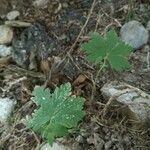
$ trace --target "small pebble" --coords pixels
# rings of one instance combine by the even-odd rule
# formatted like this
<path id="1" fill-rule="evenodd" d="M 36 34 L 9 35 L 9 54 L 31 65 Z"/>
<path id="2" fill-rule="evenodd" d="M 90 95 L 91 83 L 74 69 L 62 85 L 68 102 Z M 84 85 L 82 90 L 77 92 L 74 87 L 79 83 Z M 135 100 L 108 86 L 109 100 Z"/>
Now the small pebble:
<path id="1" fill-rule="evenodd" d="M 139 49 L 140 48 L 145 44 L 148 42 L 149 35 L 148 32 L 140 22 L 136 21 L 131 21 L 129 22 L 124 24 L 122 27 L 120 32 L 121 38 L 125 43 L 130 45 L 131 46 L 135 49 Z"/>
<path id="2" fill-rule="evenodd" d="M 73 143 L 71 146 L 71 150 L 83 150 L 83 146 L 77 142 Z"/>
<path id="3" fill-rule="evenodd" d="M 55 143 L 54 142 L 52 146 L 51 147 L 48 143 L 46 144 L 41 147 L 41 150 L 72 150 L 70 148 L 61 144 Z"/>
<path id="4" fill-rule="evenodd" d="M 84 141 L 83 137 L 80 135 L 78 136 L 77 136 L 75 140 L 79 143 L 83 143 Z"/>
<path id="5" fill-rule="evenodd" d="M 13 38 L 13 32 L 12 28 L 5 25 L 1 25 L 0 28 L 0 44 L 7 44 L 11 43 L 11 42 Z"/>
<path id="6" fill-rule="evenodd" d="M 105 150 L 110 150 L 112 145 L 113 145 L 113 142 L 111 141 L 109 141 L 105 143 Z"/>
<path id="7" fill-rule="evenodd" d="M 8 98 L 0 98 L 0 122 L 2 123 L 6 123 L 8 118 L 10 117 L 10 115 L 14 108 L 15 102 L 12 100 Z"/>
<path id="8" fill-rule="evenodd" d="M 33 3 L 34 6 L 39 8 L 43 8 L 47 7 L 47 4 L 49 0 L 35 0 Z"/>
<path id="9" fill-rule="evenodd" d="M 16 10 L 9 12 L 6 17 L 8 20 L 15 20 L 20 14 L 20 12 Z"/>
<path id="10" fill-rule="evenodd" d="M 5 57 L 11 54 L 12 47 L 8 47 L 4 45 L 0 45 L 0 55 L 1 57 Z"/>

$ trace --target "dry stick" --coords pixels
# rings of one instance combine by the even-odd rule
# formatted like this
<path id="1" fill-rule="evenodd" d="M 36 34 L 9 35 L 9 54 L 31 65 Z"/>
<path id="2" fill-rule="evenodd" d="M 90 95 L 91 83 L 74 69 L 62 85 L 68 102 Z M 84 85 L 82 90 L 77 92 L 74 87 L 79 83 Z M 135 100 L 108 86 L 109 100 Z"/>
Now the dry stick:
<path id="1" fill-rule="evenodd" d="M 100 15 L 100 12 L 97 19 L 97 22 L 95 28 L 95 33 L 97 31 L 98 27 L 99 24 L 101 19 L 104 15 L 105 14 Z"/>
<path id="2" fill-rule="evenodd" d="M 87 25 L 87 23 L 88 23 L 92 13 L 95 6 L 96 0 L 94 0 L 92 4 L 91 8 L 88 15 L 87 19 L 80 32 L 78 35 L 78 36 L 73 44 L 70 49 L 67 53 L 64 59 L 65 60 L 68 56 L 70 59 L 69 55 L 70 57 L 70 53 L 74 50 L 74 48 L 76 45 L 79 39 L 82 34 L 82 33 Z M 65 65 L 66 65 L 66 64 L 65 63 Z"/>
<path id="3" fill-rule="evenodd" d="M 123 92 L 116 94 L 118 95 L 112 96 L 111 96 L 105 106 L 101 112 L 102 118 L 105 116 L 106 112 L 111 104 L 112 104 L 112 102 L 122 95 L 127 93 L 129 91 L 123 91 Z"/>
<path id="4" fill-rule="evenodd" d="M 150 52 L 148 50 L 147 55 L 147 70 L 149 70 L 150 68 Z"/>
<path id="5" fill-rule="evenodd" d="M 3 89 L 4 88 L 0 88 L 4 93 L 9 91 L 12 87 L 13 85 L 18 84 L 18 83 L 23 81 L 28 79 L 26 78 L 28 77 L 23 76 L 25 77 L 22 77 L 18 79 L 17 79 L 14 81 L 9 82 L 7 83 L 8 85 L 9 86 Z"/>
<path id="6" fill-rule="evenodd" d="M 102 9 L 101 9 L 106 17 L 107 17 L 113 20 L 115 23 L 111 22 L 110 24 L 115 24 L 116 22 L 118 26 L 121 27 L 122 27 L 121 23 L 117 20 L 119 19 L 114 18 L 109 15 Z M 109 26 L 109 25 L 108 24 L 108 26 Z"/>
<path id="7" fill-rule="evenodd" d="M 80 32 L 78 35 L 78 36 L 73 44 L 70 49 L 67 53 L 64 59 L 64 60 L 69 56 L 70 56 L 70 54 L 74 49 L 74 48 L 76 45 L 79 39 L 82 34 L 82 33 L 87 25 L 88 23 L 92 13 L 95 6 L 96 0 L 93 1 L 93 2 L 89 13 L 87 19 Z M 44 84 L 47 85 L 47 84 L 48 83 Z M 65 63 L 65 65 L 66 65 L 66 64 Z M 70 58 L 70 57 L 69 57 L 69 58 Z"/>
<path id="8" fill-rule="evenodd" d="M 101 112 L 103 118 L 105 116 L 106 112 L 107 111 L 109 106 L 110 106 L 112 102 L 116 97 L 110 97 L 108 101 L 105 106 Z"/>
<path id="9" fill-rule="evenodd" d="M 92 4 L 91 8 L 88 15 L 87 19 L 80 32 L 78 35 L 78 36 L 73 44 L 70 49 L 67 53 L 64 59 L 65 60 L 68 56 L 70 59 L 69 55 L 70 57 L 70 53 L 74 50 L 74 48 L 76 45 L 78 41 L 84 30 L 88 23 L 92 13 L 95 6 L 96 0 L 94 0 Z M 66 65 L 66 64 L 65 63 L 65 65 Z"/>
<path id="10" fill-rule="evenodd" d="M 74 49 L 74 48 L 76 45 L 78 41 L 84 30 L 88 23 L 92 13 L 95 6 L 96 0 L 93 0 L 93 2 L 90 10 L 86 21 L 81 30 L 79 34 L 78 35 L 78 36 L 73 44 L 65 57 L 64 60 L 67 58 Z M 66 64 L 65 63 L 65 65 L 66 65 Z"/>
<path id="11" fill-rule="evenodd" d="M 88 23 L 92 13 L 95 6 L 96 0 L 93 1 L 93 2 L 89 13 L 87 19 L 80 32 L 78 35 L 78 36 L 73 44 L 70 49 L 69 52 L 70 54 L 72 52 L 78 41 L 84 30 Z"/>

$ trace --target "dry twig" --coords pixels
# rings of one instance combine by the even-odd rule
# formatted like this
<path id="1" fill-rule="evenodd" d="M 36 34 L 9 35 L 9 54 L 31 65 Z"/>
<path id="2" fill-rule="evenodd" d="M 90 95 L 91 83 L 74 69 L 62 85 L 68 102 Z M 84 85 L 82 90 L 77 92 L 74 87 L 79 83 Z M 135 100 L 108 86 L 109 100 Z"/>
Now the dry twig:
<path id="1" fill-rule="evenodd" d="M 96 0 L 93 0 L 93 2 L 89 13 L 87 19 L 80 32 L 78 35 L 78 36 L 73 44 L 70 49 L 69 52 L 70 54 L 72 52 L 78 41 L 84 30 L 88 23 L 94 8 L 96 3 Z"/>

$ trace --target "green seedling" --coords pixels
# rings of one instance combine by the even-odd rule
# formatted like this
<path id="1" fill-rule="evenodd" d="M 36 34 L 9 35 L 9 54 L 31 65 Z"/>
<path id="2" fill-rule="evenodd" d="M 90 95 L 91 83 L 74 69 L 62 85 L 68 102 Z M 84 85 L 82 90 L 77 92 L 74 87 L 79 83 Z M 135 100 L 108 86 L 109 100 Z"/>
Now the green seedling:
<path id="1" fill-rule="evenodd" d="M 29 119 L 27 125 L 35 131 L 39 132 L 42 136 L 42 137 L 46 138 L 50 145 L 51 144 L 52 144 L 55 139 L 55 138 L 67 135 L 69 133 L 69 129 L 75 128 L 77 125 L 79 121 L 81 121 L 85 114 L 83 110 L 84 100 L 84 98 L 75 96 L 76 95 L 71 95 L 71 83 L 67 83 L 60 86 L 61 87 L 56 87 L 55 91 L 52 93 L 50 93 L 49 89 L 45 89 L 44 87 L 37 86 L 34 88 L 32 100 L 38 107 L 34 112 L 31 119 Z"/>
<path id="2" fill-rule="evenodd" d="M 95 64 L 100 64 L 100 68 L 98 72 L 94 81 L 95 83 L 93 87 L 93 92 L 95 92 L 96 85 L 95 85 L 98 79 L 99 75 L 102 70 L 108 66 L 110 66 L 113 70 L 117 71 L 121 71 L 131 67 L 129 66 L 131 66 L 128 60 L 130 54 L 132 50 L 132 47 L 126 44 L 122 41 L 121 41 L 114 30 L 110 30 L 112 31 L 107 32 L 105 36 L 103 38 L 99 33 L 95 32 L 89 33 L 90 39 L 89 41 L 84 43 L 81 45 L 81 49 L 84 50 L 87 55 L 87 59 Z M 92 98 L 90 99 L 93 99 L 94 93 L 92 94 Z"/>

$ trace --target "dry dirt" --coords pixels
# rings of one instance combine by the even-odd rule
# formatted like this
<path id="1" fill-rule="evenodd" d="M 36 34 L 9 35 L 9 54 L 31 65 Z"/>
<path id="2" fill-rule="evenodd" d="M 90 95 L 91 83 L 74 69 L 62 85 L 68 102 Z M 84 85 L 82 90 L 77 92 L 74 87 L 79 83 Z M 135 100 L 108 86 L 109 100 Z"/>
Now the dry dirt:
<path id="1" fill-rule="evenodd" d="M 26 128 L 26 127 L 22 122 L 26 115 L 30 115 L 36 106 L 30 100 L 32 91 L 35 85 L 45 85 L 51 89 L 52 89 L 56 86 L 69 81 L 72 85 L 74 94 L 85 97 L 86 101 L 85 108 L 86 112 L 86 116 L 83 121 L 80 123 L 78 132 L 69 135 L 62 141 L 64 144 L 73 145 L 74 150 L 142 150 L 146 150 L 150 149 L 150 129 L 133 129 L 125 117 L 118 113 L 118 109 L 113 106 L 112 105 L 105 116 L 101 116 L 101 110 L 105 107 L 105 103 L 101 94 L 100 89 L 105 83 L 116 79 L 127 83 L 137 87 L 149 93 L 150 89 L 150 73 L 146 71 L 146 60 L 149 49 L 148 45 L 139 50 L 135 51 L 132 55 L 130 59 L 133 66 L 132 70 L 126 71 L 122 73 L 115 73 L 110 70 L 105 71 L 100 75 L 95 97 L 95 101 L 91 104 L 89 98 L 91 94 L 92 84 L 92 76 L 95 77 L 98 68 L 89 63 L 84 59 L 84 55 L 80 48 L 80 43 L 88 39 L 87 34 L 92 31 L 96 31 L 102 34 L 114 27 L 118 33 L 122 25 L 128 20 L 137 19 L 145 25 L 149 18 L 150 7 L 149 7 L 149 1 L 139 0 L 122 0 L 118 1 L 114 0 L 110 3 L 104 0 L 100 1 L 96 0 L 96 3 L 92 9 L 93 0 L 62 0 L 60 1 L 50 0 L 46 8 L 36 8 L 32 5 L 33 1 L 27 0 L 0 0 L 0 16 L 5 15 L 15 7 L 21 14 L 18 19 L 22 21 L 29 22 L 33 24 L 39 23 L 45 27 L 48 35 L 53 39 L 52 42 L 60 52 L 55 56 L 65 58 L 67 52 L 71 52 L 68 58 L 69 62 L 67 68 L 59 72 L 58 69 L 53 73 L 50 80 L 48 73 L 51 68 L 51 65 L 45 69 L 43 67 L 38 67 L 36 71 L 35 70 L 31 71 L 27 68 L 23 68 L 19 66 L 12 61 L 10 64 L 6 64 L 0 68 L 0 87 L 3 89 L 7 89 L 11 81 L 16 81 L 20 79 L 22 80 L 13 85 L 5 92 L 0 89 L 0 96 L 7 96 L 16 100 L 17 104 L 7 127 L 0 125 L 1 129 L 0 130 L 1 141 L 0 150 L 34 150 L 39 147 L 43 140 L 40 135 Z M 18 37 L 22 33 L 24 29 L 15 28 L 15 37 Z M 141 5 L 143 5 L 145 10 L 141 14 L 140 9 Z M 0 23 L 2 24 L 6 19 L 1 16 Z M 42 63 L 47 63 L 47 60 L 41 59 Z M 51 64 L 54 60 L 50 60 Z"/>

